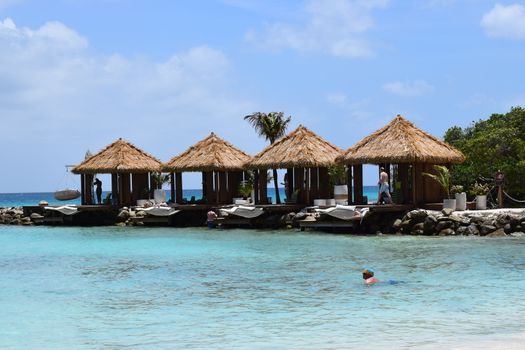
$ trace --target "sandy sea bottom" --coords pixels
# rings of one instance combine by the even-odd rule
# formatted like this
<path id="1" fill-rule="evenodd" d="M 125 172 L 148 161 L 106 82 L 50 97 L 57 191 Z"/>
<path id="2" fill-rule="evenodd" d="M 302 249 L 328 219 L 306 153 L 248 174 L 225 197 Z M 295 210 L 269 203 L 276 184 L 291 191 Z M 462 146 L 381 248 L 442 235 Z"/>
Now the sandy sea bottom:
<path id="1" fill-rule="evenodd" d="M 136 349 L 470 349 L 487 348 L 492 349 L 523 348 L 525 309 L 525 239 L 402 237 L 363 237 L 282 231 L 182 229 L 164 228 L 64 228 L 0 226 L 0 309 L 2 313 L 0 332 L 0 348 L 5 349 Z M 379 279 L 402 281 L 396 284 L 384 283 L 370 287 L 363 286 L 360 274 L 362 265 L 374 268 Z"/>

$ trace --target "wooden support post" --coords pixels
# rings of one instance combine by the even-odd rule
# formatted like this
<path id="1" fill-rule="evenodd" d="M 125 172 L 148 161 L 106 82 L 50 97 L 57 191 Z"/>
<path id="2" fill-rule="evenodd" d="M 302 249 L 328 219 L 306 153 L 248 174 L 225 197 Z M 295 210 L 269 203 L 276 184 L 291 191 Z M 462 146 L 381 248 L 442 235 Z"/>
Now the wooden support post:
<path id="1" fill-rule="evenodd" d="M 324 199 L 328 199 L 331 197 L 330 194 L 330 185 L 329 181 L 328 168 L 324 167 L 323 168 L 319 168 L 319 198 Z"/>
<path id="2" fill-rule="evenodd" d="M 208 190 L 207 181 L 207 177 L 206 172 L 203 171 L 202 174 L 202 195 L 203 199 L 207 199 L 208 197 L 207 188 Z"/>
<path id="3" fill-rule="evenodd" d="M 286 173 L 288 185 L 286 189 L 285 187 L 285 192 L 286 198 L 289 202 L 290 200 L 294 190 L 294 169 L 292 168 L 288 168 Z"/>
<path id="4" fill-rule="evenodd" d="M 413 167 L 413 185 L 414 205 L 419 206 L 423 204 L 425 195 L 424 192 L 424 181 L 422 173 L 423 164 L 414 164 Z"/>
<path id="5" fill-rule="evenodd" d="M 215 203 L 216 199 L 215 193 L 214 190 L 214 181 L 213 172 L 206 172 L 206 182 L 205 180 L 206 186 L 206 202 L 207 204 L 211 204 Z"/>
<path id="6" fill-rule="evenodd" d="M 145 199 L 143 193 L 148 192 L 148 176 L 147 172 L 142 174 L 132 174 L 132 202 L 135 203 L 139 199 Z"/>
<path id="7" fill-rule="evenodd" d="M 86 197 L 85 195 L 86 191 L 85 178 L 85 174 L 80 174 L 80 178 L 81 184 L 80 183 L 81 191 L 81 205 L 86 205 Z"/>
<path id="8" fill-rule="evenodd" d="M 353 183 L 355 203 L 358 204 L 364 204 L 363 191 L 363 165 L 361 164 L 355 164 L 357 165 L 353 165 Z"/>
<path id="9" fill-rule="evenodd" d="M 267 173 L 267 169 L 261 169 L 259 172 L 259 204 L 268 204 L 267 189 L 267 178 L 268 180 Z"/>
<path id="10" fill-rule="evenodd" d="M 119 206 L 121 203 L 120 204 L 119 185 L 119 178 L 118 174 L 111 174 L 112 180 L 112 202 L 111 204 Z"/>
<path id="11" fill-rule="evenodd" d="M 175 185 L 176 179 L 175 181 L 175 176 L 174 172 L 171 172 L 170 175 L 170 200 L 173 204 L 174 203 L 176 202 L 175 195 Z"/>
<path id="12" fill-rule="evenodd" d="M 220 203 L 231 203 L 231 197 L 229 200 L 228 195 L 227 180 L 227 173 L 223 171 L 219 172 L 218 171 L 219 183 L 219 191 Z"/>
<path id="13" fill-rule="evenodd" d="M 253 187 L 254 195 L 254 204 L 260 204 L 259 195 L 259 170 L 257 169 L 255 170 L 254 171 L 254 183 Z"/>
<path id="14" fill-rule="evenodd" d="M 87 205 L 95 204 L 94 203 L 93 195 L 94 175 L 92 174 L 85 174 L 85 180 L 84 178 L 85 186 L 85 201 Z"/>
<path id="15" fill-rule="evenodd" d="M 398 164 L 398 179 L 397 179 L 400 184 L 401 203 L 398 204 L 405 204 L 410 202 L 411 201 L 410 194 L 410 185 L 409 168 L 408 164 L 404 163 L 405 164 Z"/>
<path id="16" fill-rule="evenodd" d="M 236 171 L 234 172 L 228 172 L 228 186 L 229 198 L 232 202 L 234 197 L 238 197 L 238 191 L 240 184 L 242 180 L 242 172 Z"/>
<path id="17" fill-rule="evenodd" d="M 180 172 L 176 172 L 175 175 L 175 187 L 176 185 L 175 191 L 176 195 L 175 200 L 176 203 L 181 204 L 182 204 L 183 200 L 183 192 L 182 173 Z"/>
<path id="18" fill-rule="evenodd" d="M 353 195 L 352 190 L 353 192 L 353 185 L 352 187 L 353 181 L 352 170 L 352 166 L 348 165 L 350 166 L 347 166 L 347 179 L 348 197 L 348 204 L 354 203 L 353 200 Z"/>
<path id="19" fill-rule="evenodd" d="M 219 173 L 218 171 L 214 171 L 213 173 L 214 183 L 215 199 L 215 203 L 218 204 L 220 203 L 220 192 L 219 177 Z"/>
<path id="20" fill-rule="evenodd" d="M 294 174 L 295 190 L 299 190 L 299 192 L 297 198 L 297 203 L 304 204 L 305 202 L 305 179 L 304 175 L 305 169 L 303 168 L 295 168 L 294 170 Z"/>
<path id="21" fill-rule="evenodd" d="M 304 198 L 305 202 L 307 205 L 311 205 L 310 199 L 311 201 L 310 193 L 311 189 L 310 176 L 310 168 L 305 168 L 305 182 L 304 180 L 305 185 L 305 189 L 304 194 L 305 192 Z"/>
<path id="22" fill-rule="evenodd" d="M 131 174 L 128 173 L 124 174 L 120 174 L 121 178 L 120 185 L 121 183 L 121 206 L 130 206 L 131 204 L 131 200 L 130 179 L 130 175 Z"/>
<path id="23" fill-rule="evenodd" d="M 319 168 L 315 167 L 317 168 L 310 168 L 310 189 L 309 200 L 312 204 L 314 199 L 319 199 L 319 186 L 320 188 L 319 179 Z"/>

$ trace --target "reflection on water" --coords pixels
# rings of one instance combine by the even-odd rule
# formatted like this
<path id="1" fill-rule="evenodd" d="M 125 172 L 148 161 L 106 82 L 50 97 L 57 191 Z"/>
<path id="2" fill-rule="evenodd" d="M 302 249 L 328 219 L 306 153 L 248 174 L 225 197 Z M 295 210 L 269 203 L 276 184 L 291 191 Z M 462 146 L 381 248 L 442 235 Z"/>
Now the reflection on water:
<path id="1" fill-rule="evenodd" d="M 122 348 L 259 349 L 422 348 L 448 348 L 472 343 L 473 339 L 491 340 L 506 334 L 518 334 L 523 331 L 525 273 L 524 239 L 510 239 L 382 237 L 359 237 L 272 231 L 169 229 L 3 227 L 0 233 L 0 307 L 3 311 L 3 325 L 0 329 L 0 348 Z M 399 284 L 363 285 L 360 272 L 362 266 L 373 266 L 379 279 L 405 281 Z"/>

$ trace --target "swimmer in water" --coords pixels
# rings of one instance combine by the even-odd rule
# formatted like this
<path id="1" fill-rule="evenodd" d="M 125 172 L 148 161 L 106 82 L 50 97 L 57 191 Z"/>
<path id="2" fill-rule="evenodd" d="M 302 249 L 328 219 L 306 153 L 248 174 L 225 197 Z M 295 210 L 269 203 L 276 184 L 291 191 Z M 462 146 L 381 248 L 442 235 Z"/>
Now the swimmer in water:
<path id="1" fill-rule="evenodd" d="M 365 284 L 367 285 L 371 285 L 380 282 L 375 276 L 374 278 L 374 271 L 370 269 L 364 269 L 362 272 L 363 279 Z"/>

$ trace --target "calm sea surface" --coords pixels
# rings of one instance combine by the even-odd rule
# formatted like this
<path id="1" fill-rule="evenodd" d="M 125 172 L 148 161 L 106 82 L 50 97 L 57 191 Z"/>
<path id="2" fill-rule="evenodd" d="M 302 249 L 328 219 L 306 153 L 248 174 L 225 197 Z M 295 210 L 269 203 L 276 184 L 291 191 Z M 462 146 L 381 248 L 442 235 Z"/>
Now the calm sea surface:
<path id="1" fill-rule="evenodd" d="M 437 349 L 460 348 L 497 340 L 495 344 L 523 334 L 525 315 L 525 239 L 511 238 L 500 239 L 468 238 L 367 237 L 305 233 L 293 231 L 220 230 L 162 228 L 65 228 L 0 226 L 0 349 L 362 349 Z M 385 283 L 368 287 L 363 285 L 360 274 L 362 265 L 374 268 L 379 279 L 405 281 L 394 285 Z"/>
<path id="2" fill-rule="evenodd" d="M 53 196 L 53 192 L 44 192 L 40 193 L 0 193 L 0 207 L 12 207 L 36 205 L 43 199 L 52 205 L 80 205 L 80 199 L 81 198 L 69 201 L 57 201 Z M 377 186 L 364 186 L 364 195 L 368 197 L 369 201 L 375 201 L 377 198 Z M 197 199 L 202 198 L 202 190 L 194 189 L 183 190 L 183 196 L 189 200 L 193 195 Z M 273 203 L 275 203 L 275 189 L 268 187 L 268 196 L 272 198 Z M 284 193 L 284 189 L 280 188 L 279 190 L 281 199 L 282 200 L 286 197 Z M 170 197 L 170 191 L 166 190 L 168 200 Z M 108 192 L 104 192 L 102 197 L 104 198 Z"/>

